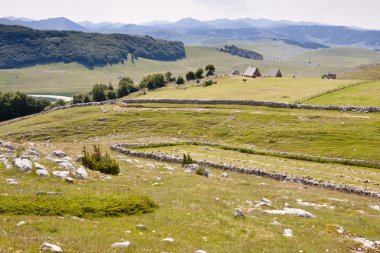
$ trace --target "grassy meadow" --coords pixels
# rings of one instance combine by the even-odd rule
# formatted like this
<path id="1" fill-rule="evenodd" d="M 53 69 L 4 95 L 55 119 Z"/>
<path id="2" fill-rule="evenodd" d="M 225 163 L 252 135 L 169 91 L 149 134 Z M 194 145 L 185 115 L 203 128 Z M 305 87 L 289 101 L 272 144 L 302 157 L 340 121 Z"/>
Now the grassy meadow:
<path id="1" fill-rule="evenodd" d="M 37 192 L 57 192 L 67 199 L 78 199 L 82 196 L 94 196 L 101 199 L 110 196 L 145 196 L 159 206 L 150 213 L 115 217 L 84 216 L 78 219 L 69 214 L 43 216 L 2 214 L 0 225 L 3 234 L 0 238 L 0 252 L 37 252 L 44 241 L 60 245 L 65 252 L 194 252 L 201 249 L 210 252 L 322 252 L 346 252 L 354 248 L 365 252 L 377 252 L 363 247 L 351 239 L 357 236 L 377 241 L 380 229 L 380 212 L 370 207 L 380 204 L 378 199 L 364 197 L 253 176 L 244 175 L 228 172 L 228 178 L 221 177 L 222 171 L 210 168 L 212 175 L 208 178 L 182 172 L 183 168 L 179 165 L 125 156 L 108 150 L 110 144 L 124 142 L 138 142 L 142 143 L 183 140 L 211 141 L 249 147 L 331 156 L 380 160 L 377 150 L 380 139 L 380 114 L 359 115 L 352 113 L 276 109 L 242 106 L 212 106 L 144 105 L 131 106 L 105 105 L 109 112 L 104 114 L 99 106 L 79 108 L 57 111 L 0 127 L 0 138 L 21 144 L 19 151 L 33 147 L 41 154 L 39 162 L 45 165 L 51 173 L 57 166 L 43 157 L 58 148 L 74 158 L 81 154 L 83 146 L 89 147 L 98 143 L 103 151 L 107 150 L 121 165 L 121 175 L 108 177 L 91 170 L 89 180 L 76 180 L 71 184 L 53 176 L 41 178 L 31 173 L 22 173 L 16 169 L 6 170 L 0 162 L 0 195 L 33 198 Z M 377 190 L 380 182 L 380 171 L 375 169 L 333 164 L 323 164 L 265 156 L 252 155 L 200 146 L 176 146 L 144 150 L 181 155 L 188 152 L 194 158 L 262 168 L 266 170 L 278 171 Z M 281 209 L 285 207 L 301 208 L 317 216 L 309 219 L 295 216 L 266 214 L 263 210 Z M 111 248 L 114 242 L 131 241 L 131 246 L 125 249 Z M 326 206 L 317 208 L 299 205 L 297 199 Z M 263 197 L 272 201 L 272 206 L 254 207 Z M 236 218 L 233 213 L 237 207 L 245 212 L 245 218 Z M 6 178 L 13 178 L 19 181 L 17 185 L 6 185 Z M 293 229 L 293 237 L 284 237 L 284 229 Z M 145 225 L 148 230 L 140 230 L 135 227 L 139 224 Z M 167 237 L 175 239 L 173 243 L 162 242 Z M 342 234 L 337 233 L 339 226 L 345 230 Z M 17 227 L 19 221 L 26 221 L 25 225 Z"/>
<path id="2" fill-rule="evenodd" d="M 330 105 L 343 105 L 366 106 L 373 106 L 380 107 L 380 81 L 375 81 L 373 82 L 365 83 L 350 87 L 345 88 L 341 90 L 310 99 L 303 102 L 307 104 Z"/>
<path id="3" fill-rule="evenodd" d="M 187 83 L 187 85 L 180 86 L 174 85 L 156 90 L 140 96 L 137 98 L 148 99 L 161 99 L 165 98 L 178 99 L 204 99 L 249 100 L 268 101 L 285 102 L 292 103 L 305 97 L 309 97 L 324 91 L 359 82 L 354 80 L 332 80 L 312 78 L 248 78 L 240 76 L 227 76 L 214 79 L 218 83 L 211 86 L 203 87 L 202 85 L 196 86 L 194 82 Z M 137 96 L 134 93 L 131 97 Z"/>
<path id="4" fill-rule="evenodd" d="M 218 74 L 229 74 L 234 69 L 238 69 L 242 74 L 248 65 L 257 65 L 263 74 L 274 68 L 280 68 L 285 76 L 290 77 L 294 75 L 298 77 L 315 77 L 319 78 L 322 74 L 330 72 L 341 73 L 348 69 L 358 65 L 372 63 L 380 61 L 380 53 L 365 49 L 345 48 L 338 48 L 315 50 L 307 50 L 281 42 L 269 41 L 257 41 L 249 44 L 235 43 L 242 47 L 263 53 L 265 61 L 254 61 L 230 55 L 215 50 L 222 45 L 208 46 L 190 46 L 186 47 L 187 58 L 173 62 L 154 61 L 141 58 L 133 64 L 129 59 L 124 65 L 120 64 L 90 70 L 76 63 L 66 64 L 61 63 L 57 64 L 39 65 L 26 68 L 0 70 L 0 91 L 18 90 L 33 94 L 71 95 L 76 93 L 87 92 L 96 83 L 112 83 L 116 85 L 121 77 L 129 76 L 138 83 L 143 76 L 154 73 L 164 73 L 170 70 L 175 76 L 184 75 L 188 71 L 197 69 L 211 63 L 215 65 Z M 311 61 L 310 65 L 307 61 Z"/>

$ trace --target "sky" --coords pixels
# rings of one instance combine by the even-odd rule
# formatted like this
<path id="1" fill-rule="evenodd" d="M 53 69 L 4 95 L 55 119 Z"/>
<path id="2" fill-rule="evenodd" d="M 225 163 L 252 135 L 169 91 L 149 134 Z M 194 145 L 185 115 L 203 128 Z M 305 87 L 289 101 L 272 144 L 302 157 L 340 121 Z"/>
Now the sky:
<path id="1" fill-rule="evenodd" d="M 110 22 L 133 23 L 138 24 L 158 20 L 176 21 L 183 18 L 190 17 L 201 20 L 211 20 L 221 18 L 235 19 L 240 18 L 265 18 L 275 20 L 307 21 L 338 25 L 353 26 L 380 30 L 380 0 L 254 0 L 139 0 L 0 0 L 0 17 L 12 16 L 17 17 L 24 17 L 34 19 L 43 19 L 57 17 L 65 17 L 77 22 L 86 20 L 94 22 L 106 21 Z"/>

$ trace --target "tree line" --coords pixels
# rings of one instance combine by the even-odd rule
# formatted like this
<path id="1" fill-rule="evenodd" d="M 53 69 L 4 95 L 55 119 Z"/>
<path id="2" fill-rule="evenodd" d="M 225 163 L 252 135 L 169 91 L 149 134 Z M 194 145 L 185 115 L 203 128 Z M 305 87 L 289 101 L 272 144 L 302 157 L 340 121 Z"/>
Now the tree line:
<path id="1" fill-rule="evenodd" d="M 51 102 L 47 99 L 40 99 L 32 97 L 20 92 L 15 92 L 1 93 L 0 91 L 0 121 L 2 121 L 24 116 L 41 112 L 47 107 L 52 106 Z"/>
<path id="2" fill-rule="evenodd" d="M 182 42 L 161 40 L 155 39 L 149 36 L 135 36 L 123 34 L 110 34 L 88 33 L 73 31 L 54 31 L 34 30 L 30 28 L 19 26 L 0 25 L 0 69 L 16 68 L 40 64 L 57 63 L 61 62 L 66 63 L 76 62 L 90 68 L 111 64 L 124 63 L 130 53 L 133 61 L 140 57 L 155 60 L 177 60 L 185 57 L 185 50 Z"/>
<path id="3" fill-rule="evenodd" d="M 94 84 L 92 90 L 85 94 L 77 94 L 73 96 L 73 104 L 81 103 L 94 102 L 99 102 L 123 97 L 128 95 L 131 93 L 138 91 L 152 90 L 163 87 L 172 82 L 178 84 L 176 85 L 181 85 L 185 83 L 185 80 L 180 74 L 177 78 L 169 71 L 164 74 L 159 73 L 147 75 L 148 76 L 143 77 L 139 84 L 135 84 L 133 80 L 129 77 L 125 77 L 121 78 L 116 89 L 111 83 L 107 84 Z M 204 78 L 204 71 L 202 68 L 198 68 L 195 72 L 191 71 L 187 72 L 185 76 L 187 81 L 198 80 Z M 214 75 L 215 71 L 215 66 L 209 63 L 205 68 L 205 72 L 206 76 Z M 205 81 L 205 86 L 213 84 L 208 81 L 207 84 Z"/>
<path id="4" fill-rule="evenodd" d="M 225 45 L 224 48 L 218 49 L 220 52 L 229 53 L 229 54 L 245 58 L 249 59 L 258 60 L 264 60 L 263 55 L 254 51 L 239 48 L 234 45 Z"/>

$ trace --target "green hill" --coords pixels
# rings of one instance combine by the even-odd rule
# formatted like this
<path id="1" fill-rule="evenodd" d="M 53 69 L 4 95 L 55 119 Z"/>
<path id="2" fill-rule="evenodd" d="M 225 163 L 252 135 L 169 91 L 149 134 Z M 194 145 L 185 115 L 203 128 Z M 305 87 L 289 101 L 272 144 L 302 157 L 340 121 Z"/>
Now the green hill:
<path id="1" fill-rule="evenodd" d="M 379 63 L 377 64 L 373 64 L 361 65 L 353 68 L 349 70 L 343 74 L 343 78 L 347 78 L 348 79 L 350 78 L 368 80 L 380 80 L 380 65 Z"/>
<path id="2" fill-rule="evenodd" d="M 20 26 L 14 26 L 0 25 L 0 69 L 18 68 L 32 65 L 63 62 L 65 63 L 76 62 L 90 68 L 112 64 L 122 63 L 127 58 L 128 52 L 132 54 L 134 58 L 141 57 L 157 60 L 176 60 L 185 57 L 184 46 L 182 42 L 173 42 L 162 40 L 157 40 L 148 36 L 135 36 L 120 34 L 111 34 L 87 33 L 72 31 L 46 31 L 35 30 Z"/>
<path id="3" fill-rule="evenodd" d="M 143 76 L 154 73 L 163 73 L 170 70 L 175 76 L 180 75 L 184 76 L 187 71 L 193 70 L 211 63 L 215 65 L 217 74 L 230 74 L 233 69 L 238 69 L 242 74 L 248 65 L 257 65 L 262 73 L 266 73 L 273 68 L 280 68 L 284 76 L 289 77 L 295 75 L 299 77 L 315 77 L 319 78 L 322 74 L 330 72 L 341 73 L 357 65 L 380 62 L 380 54 L 369 50 L 350 48 L 344 49 L 346 56 L 342 56 L 337 53 L 343 50 L 338 48 L 313 50 L 308 50 L 292 45 L 285 44 L 284 42 L 263 40 L 248 44 L 236 43 L 237 46 L 263 54 L 265 61 L 255 61 L 223 53 L 216 50 L 224 45 L 206 46 L 193 46 L 185 47 L 186 53 L 186 58 L 175 61 L 158 61 L 141 58 L 133 63 L 129 60 L 122 64 L 115 64 L 102 67 L 96 67 L 92 70 L 76 63 L 65 64 L 61 63 L 41 65 L 19 69 L 0 70 L 0 91 L 18 90 L 30 93 L 70 95 L 81 92 L 88 92 L 94 83 L 117 83 L 120 77 L 129 76 L 136 82 L 140 81 Z M 311 64 L 306 63 L 311 59 Z"/>

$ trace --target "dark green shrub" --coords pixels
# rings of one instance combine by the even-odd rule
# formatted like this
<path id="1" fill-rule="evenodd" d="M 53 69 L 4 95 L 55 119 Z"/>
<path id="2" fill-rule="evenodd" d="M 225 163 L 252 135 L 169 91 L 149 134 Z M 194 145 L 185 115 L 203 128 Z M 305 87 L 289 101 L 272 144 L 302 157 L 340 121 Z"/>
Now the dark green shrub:
<path id="1" fill-rule="evenodd" d="M 93 145 L 94 152 L 91 154 L 87 152 L 85 146 L 83 150 L 84 155 L 82 158 L 82 165 L 92 170 L 101 172 L 105 174 L 110 174 L 115 175 L 119 174 L 120 170 L 120 168 L 118 164 L 115 159 L 113 159 L 106 153 L 103 155 L 100 150 L 99 146 Z"/>
<path id="2" fill-rule="evenodd" d="M 178 85 L 184 84 L 184 78 L 182 76 L 178 76 L 176 83 Z"/>
<path id="3" fill-rule="evenodd" d="M 203 85 L 204 87 L 209 86 L 210 86 L 214 83 L 213 82 L 212 80 L 208 80 L 204 82 Z"/>
<path id="4" fill-rule="evenodd" d="M 194 163 L 193 159 L 189 156 L 191 155 L 188 155 L 184 154 L 183 156 L 182 163 L 181 161 L 182 166 L 187 165 L 185 164 L 190 164 Z"/>

